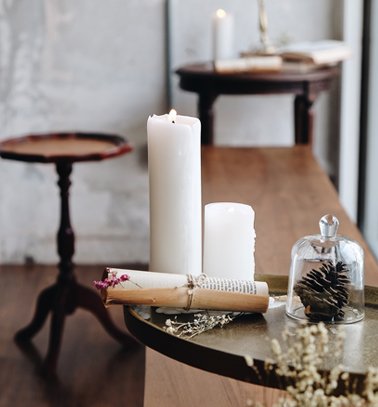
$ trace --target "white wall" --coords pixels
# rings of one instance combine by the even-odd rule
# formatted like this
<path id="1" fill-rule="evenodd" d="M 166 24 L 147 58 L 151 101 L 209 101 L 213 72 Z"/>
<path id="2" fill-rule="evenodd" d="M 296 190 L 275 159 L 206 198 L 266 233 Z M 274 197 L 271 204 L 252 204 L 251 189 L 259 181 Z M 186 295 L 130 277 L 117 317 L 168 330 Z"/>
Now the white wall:
<path id="1" fill-rule="evenodd" d="M 360 125 L 360 104 L 361 82 L 361 69 L 363 21 L 363 2 L 357 2 L 353 0 L 345 0 L 343 6 L 342 20 L 343 22 L 343 39 L 350 47 L 353 51 L 353 57 L 344 63 L 342 75 L 341 114 L 340 137 L 340 170 L 339 191 L 340 199 L 350 218 L 356 223 L 357 217 L 358 185 L 359 167 Z"/>
<path id="2" fill-rule="evenodd" d="M 72 221 L 77 237 L 77 262 L 93 262 L 148 261 L 148 216 L 147 170 L 145 150 L 145 128 L 148 114 L 161 112 L 165 103 L 164 63 L 164 14 L 161 0 L 83 0 L 79 2 L 72 0 L 8 0 L 0 2 L 0 122 L 2 138 L 25 133 L 75 129 L 114 132 L 127 136 L 135 146 L 134 152 L 121 158 L 97 163 L 75 165 L 72 180 Z M 58 224 L 58 196 L 54 166 L 26 164 L 0 160 L 1 183 L 0 212 L 1 262 L 22 262 L 26 256 L 38 262 L 56 262 L 55 236 Z"/>
<path id="3" fill-rule="evenodd" d="M 32 132 L 76 129 L 116 132 L 128 136 L 136 147 L 134 152 L 121 158 L 97 163 L 83 163 L 74 166 L 72 194 L 72 221 L 77 237 L 75 261 L 79 263 L 114 263 L 148 260 L 148 212 L 147 171 L 145 149 L 147 116 L 152 113 L 162 114 L 165 109 L 164 0 L 81 0 L 0 0 L 0 125 L 2 138 Z M 58 223 L 58 196 L 53 166 L 18 163 L 0 160 L 0 262 L 23 262 L 27 256 L 38 262 L 56 262 L 55 236 Z M 293 140 L 292 98 L 288 96 L 265 96 L 261 97 L 229 97 L 219 99 L 216 105 L 217 117 L 216 126 L 217 144 L 259 145 L 266 144 L 290 145 Z M 217 8 L 222 7 L 233 13 L 237 22 L 235 51 L 243 50 L 258 42 L 256 2 L 243 0 L 226 1 L 172 0 L 174 39 L 172 61 L 174 65 L 211 58 L 210 17 Z M 303 40 L 333 37 L 333 8 L 328 0 L 267 0 L 271 39 L 275 41 L 284 39 Z M 321 95 L 316 107 L 316 150 L 324 165 L 332 171 L 324 141 L 337 132 L 329 129 L 332 118 L 330 104 L 334 105 L 338 95 Z M 181 114 L 196 114 L 195 96 L 174 89 L 175 105 Z"/>
<path id="4" fill-rule="evenodd" d="M 367 240 L 376 257 L 378 258 L 378 212 L 377 208 L 378 194 L 378 183 L 376 178 L 378 171 L 378 162 L 377 158 L 378 148 L 378 135 L 377 137 L 378 121 L 377 109 L 378 103 L 378 79 L 376 73 L 378 65 L 378 27 L 375 23 L 378 19 L 378 2 L 372 0 L 371 5 L 371 16 L 370 51 L 369 81 L 368 104 L 368 128 L 365 170 L 365 203 L 362 229 Z"/>

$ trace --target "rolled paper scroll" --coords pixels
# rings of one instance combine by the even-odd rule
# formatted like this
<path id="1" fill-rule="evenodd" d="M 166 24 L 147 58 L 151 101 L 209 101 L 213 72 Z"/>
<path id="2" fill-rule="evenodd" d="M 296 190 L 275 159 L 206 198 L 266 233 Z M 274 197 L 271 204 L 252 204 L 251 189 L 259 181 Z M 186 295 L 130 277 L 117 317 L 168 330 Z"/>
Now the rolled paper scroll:
<path id="1" fill-rule="evenodd" d="M 116 282 L 122 280 L 122 276 L 127 275 L 129 279 L 102 289 L 102 294 L 105 305 L 117 304 L 144 305 L 190 309 L 201 309 L 252 312 L 266 312 L 269 302 L 269 293 L 267 284 L 263 282 L 257 282 L 249 280 L 236 280 L 208 277 L 203 274 L 195 277 L 168 273 L 145 272 L 141 271 L 107 268 L 104 276 Z"/>

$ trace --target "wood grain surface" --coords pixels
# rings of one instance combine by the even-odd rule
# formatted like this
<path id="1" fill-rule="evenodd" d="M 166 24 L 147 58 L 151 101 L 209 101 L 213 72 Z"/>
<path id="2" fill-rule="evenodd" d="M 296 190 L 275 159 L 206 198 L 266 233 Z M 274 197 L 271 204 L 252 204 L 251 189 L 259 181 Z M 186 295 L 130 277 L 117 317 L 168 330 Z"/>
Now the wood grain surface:
<path id="1" fill-rule="evenodd" d="M 203 189 L 203 202 L 230 201 L 251 204 L 255 211 L 256 247 L 255 257 L 256 263 L 256 273 L 288 275 L 290 266 L 292 245 L 301 237 L 319 233 L 319 221 L 322 216 L 328 213 L 336 215 L 340 222 L 339 233 L 360 242 L 365 251 L 365 266 L 366 284 L 378 286 L 378 266 L 358 229 L 350 220 L 341 205 L 335 188 L 314 158 L 310 147 L 300 145 L 289 148 L 230 148 L 208 147 L 203 148 L 202 167 Z"/>
<path id="2" fill-rule="evenodd" d="M 231 379 L 203 371 L 168 358 L 148 348 L 146 348 L 146 357 L 145 402 L 144 407 L 244 407 L 251 406 L 251 402 L 261 402 L 267 407 L 273 405 L 283 393 L 282 391 L 262 387 Z"/>

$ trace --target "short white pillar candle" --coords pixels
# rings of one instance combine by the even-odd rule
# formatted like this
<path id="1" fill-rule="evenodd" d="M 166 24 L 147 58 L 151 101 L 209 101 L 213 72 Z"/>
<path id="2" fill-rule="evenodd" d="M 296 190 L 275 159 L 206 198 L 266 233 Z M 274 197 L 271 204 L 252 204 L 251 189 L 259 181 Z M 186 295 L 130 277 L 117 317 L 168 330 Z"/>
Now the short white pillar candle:
<path id="1" fill-rule="evenodd" d="M 233 48 L 233 17 L 222 9 L 218 9 L 213 17 L 213 58 L 216 62 L 216 60 L 229 59 L 234 57 Z"/>
<path id="2" fill-rule="evenodd" d="M 148 137 L 148 156 L 150 203 L 150 270 L 158 272 L 199 275 L 202 270 L 202 231 L 201 170 L 201 122 L 196 118 L 178 115 L 173 111 L 168 115 L 158 116 L 154 115 L 149 117 L 147 125 Z"/>
<path id="3" fill-rule="evenodd" d="M 204 253 L 203 270 L 208 276 L 217 277 L 246 280 L 250 280 L 254 278 L 255 263 L 254 258 L 255 238 L 254 221 L 255 215 L 251 206 L 239 203 L 226 202 L 210 203 L 205 206 L 204 221 Z"/>

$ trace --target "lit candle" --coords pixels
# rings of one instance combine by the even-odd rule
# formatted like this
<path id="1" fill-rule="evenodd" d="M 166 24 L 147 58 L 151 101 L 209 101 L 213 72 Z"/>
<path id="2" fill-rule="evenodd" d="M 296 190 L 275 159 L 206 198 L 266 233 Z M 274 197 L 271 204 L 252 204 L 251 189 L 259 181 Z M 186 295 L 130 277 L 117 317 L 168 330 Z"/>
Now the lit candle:
<path id="1" fill-rule="evenodd" d="M 212 203 L 205 206 L 204 223 L 204 257 L 203 270 L 208 276 L 217 277 L 246 280 L 250 280 L 254 278 L 255 265 L 254 258 L 255 238 L 254 221 L 255 215 L 252 207 L 244 204 L 228 202 L 220 202 L 218 203 Z"/>
<path id="2" fill-rule="evenodd" d="M 196 118 L 178 115 L 173 110 L 169 114 L 149 117 L 147 124 L 148 140 L 148 156 L 150 199 L 150 271 L 199 275 L 202 268 L 201 208 L 201 139 L 200 135 L 201 127 L 200 121 Z"/>
<path id="3" fill-rule="evenodd" d="M 228 59 L 233 57 L 233 17 L 222 9 L 218 9 L 213 17 L 213 59 L 216 60 Z"/>

